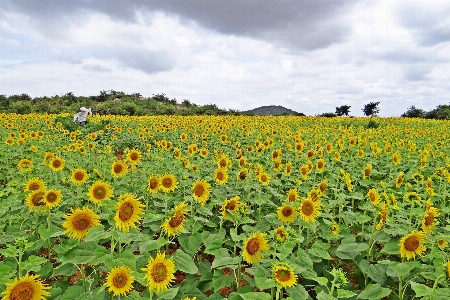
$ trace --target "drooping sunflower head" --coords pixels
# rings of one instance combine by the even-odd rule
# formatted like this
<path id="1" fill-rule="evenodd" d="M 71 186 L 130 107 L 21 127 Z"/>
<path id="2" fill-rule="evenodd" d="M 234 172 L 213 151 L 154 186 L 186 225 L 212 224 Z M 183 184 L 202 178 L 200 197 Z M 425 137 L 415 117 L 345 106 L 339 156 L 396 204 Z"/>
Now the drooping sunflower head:
<path id="1" fill-rule="evenodd" d="M 227 199 L 220 209 L 221 210 L 219 210 L 222 215 L 224 219 L 227 219 L 227 213 L 231 211 L 236 214 L 238 211 L 240 202 L 239 204 L 240 197 L 238 196 L 236 196 L 230 199 Z"/>
<path id="2" fill-rule="evenodd" d="M 86 170 L 81 168 L 76 168 L 78 169 L 73 170 L 71 176 L 71 180 L 74 184 L 79 185 L 80 185 L 86 182 L 89 176 L 89 175 Z"/>
<path id="3" fill-rule="evenodd" d="M 126 296 L 133 288 L 132 284 L 134 281 L 134 277 L 130 274 L 133 273 L 132 269 L 126 266 L 116 267 L 112 268 L 108 275 L 106 279 L 106 285 L 108 288 L 109 292 L 113 293 L 116 296 L 122 296 L 120 295 Z"/>
<path id="4" fill-rule="evenodd" d="M 296 188 L 291 188 L 289 191 L 286 199 L 287 201 L 292 203 L 298 201 L 298 192 Z"/>
<path id="5" fill-rule="evenodd" d="M 418 232 L 414 231 L 407 235 L 402 238 L 399 244 L 400 248 L 400 254 L 402 258 L 406 256 L 407 260 L 412 259 L 410 258 L 415 259 L 416 254 L 417 255 L 421 256 L 426 249 L 425 245 L 424 247 L 425 233 L 423 232 Z"/>
<path id="6" fill-rule="evenodd" d="M 146 272 L 144 279 L 148 279 L 148 286 L 150 291 L 154 291 L 158 294 L 167 290 L 175 279 L 174 272 L 175 274 L 175 265 L 174 261 L 170 258 L 165 259 L 165 253 L 163 252 L 157 254 L 155 258 L 151 257 L 150 258 L 146 268 L 142 268 L 141 270 Z"/>
<path id="7" fill-rule="evenodd" d="M 156 193 L 159 191 L 160 187 L 160 180 L 158 176 L 157 175 L 153 175 L 149 178 L 147 186 L 147 190 L 151 193 Z"/>
<path id="8" fill-rule="evenodd" d="M 303 220 L 308 223 L 317 221 L 316 220 L 316 218 L 320 216 L 320 212 L 321 204 L 319 200 L 315 202 L 308 198 L 306 198 L 302 200 L 302 202 L 299 207 L 299 214 L 302 219 Z"/>
<path id="9" fill-rule="evenodd" d="M 204 180 L 198 180 L 194 183 L 193 188 L 193 197 L 203 206 L 206 202 L 209 197 L 210 193 L 210 186 L 208 182 Z"/>
<path id="10" fill-rule="evenodd" d="M 62 225 L 65 229 L 64 234 L 68 234 L 71 239 L 76 239 L 80 241 L 84 239 L 88 233 L 90 229 L 100 224 L 99 217 L 96 213 L 87 207 L 83 208 L 84 209 L 77 208 L 74 210 L 72 209 L 71 213 L 66 215 L 65 220 Z"/>
<path id="11" fill-rule="evenodd" d="M 106 200 L 110 200 L 113 194 L 113 190 L 108 183 L 107 183 L 100 180 L 93 183 L 89 189 L 88 194 L 90 201 L 98 205 L 102 205 L 101 201 Z"/>
<path id="12" fill-rule="evenodd" d="M 241 169 L 237 175 L 237 179 L 243 181 L 247 179 L 248 172 L 249 172 L 248 168 L 243 168 L 242 171 Z"/>
<path id="13" fill-rule="evenodd" d="M 17 166 L 19 170 L 19 171 L 24 172 L 28 172 L 32 170 L 34 165 L 32 161 L 28 159 L 21 159 L 18 164 Z"/>
<path id="14" fill-rule="evenodd" d="M 139 164 L 141 161 L 141 153 L 140 151 L 136 149 L 133 149 L 129 151 L 127 155 L 127 161 L 134 165 Z"/>
<path id="15" fill-rule="evenodd" d="M 171 217 L 168 218 L 161 226 L 169 237 L 176 235 L 183 232 L 184 230 L 184 225 L 186 220 L 186 216 L 185 216 L 188 211 L 188 210 L 184 209 L 189 205 L 187 203 L 183 202 L 176 206 L 174 212 Z"/>
<path id="16" fill-rule="evenodd" d="M 288 205 L 284 205 L 280 207 L 279 207 L 277 211 L 277 215 L 279 220 L 284 223 L 291 223 L 294 221 L 298 214 L 296 209 L 293 207 Z"/>
<path id="17" fill-rule="evenodd" d="M 276 240 L 280 243 L 283 243 L 289 235 L 290 234 L 286 231 L 285 230 L 284 226 L 281 226 L 277 228 L 276 227 L 275 232 L 274 230 Z"/>
<path id="18" fill-rule="evenodd" d="M 45 193 L 44 197 L 45 205 L 47 209 L 50 209 L 57 206 L 61 203 L 62 197 L 63 197 L 61 192 L 62 191 L 53 189 L 51 190 L 47 190 Z"/>
<path id="19" fill-rule="evenodd" d="M 284 287 L 292 287 L 296 285 L 298 277 L 297 276 L 294 272 L 294 269 L 286 263 L 281 262 L 277 262 L 272 268 L 272 277 L 279 286 Z"/>
<path id="20" fill-rule="evenodd" d="M 246 262 L 250 264 L 257 263 L 264 257 L 260 251 L 269 250 L 268 241 L 265 239 L 266 233 L 257 232 L 251 236 L 244 242 L 243 247 L 243 257 Z"/>
<path id="21" fill-rule="evenodd" d="M 177 188 L 178 182 L 174 175 L 166 173 L 160 179 L 160 188 L 163 192 L 168 193 L 172 192 L 173 191 Z"/>
<path id="22" fill-rule="evenodd" d="M 24 186 L 24 191 L 29 191 L 44 190 L 46 189 L 46 185 L 44 181 L 41 179 L 36 177 L 27 181 Z"/>
<path id="23" fill-rule="evenodd" d="M 44 198 L 45 194 L 45 190 L 36 190 L 29 193 L 26 198 L 26 202 L 29 210 L 32 211 L 37 212 L 41 212 L 45 206 L 45 200 Z"/>
<path id="24" fill-rule="evenodd" d="M 225 168 L 218 168 L 215 172 L 214 177 L 216 182 L 220 184 L 225 184 L 228 180 L 228 176 L 227 169 Z"/>
<path id="25" fill-rule="evenodd" d="M 118 161 L 113 162 L 111 166 L 111 173 L 114 177 L 119 178 L 125 175 L 128 171 L 128 167 L 126 163 L 121 160 L 116 160 Z"/>
<path id="26" fill-rule="evenodd" d="M 119 202 L 115 205 L 116 213 L 114 217 L 115 225 L 118 228 L 122 231 L 126 233 L 128 232 L 130 227 L 132 228 L 136 228 L 135 223 L 139 222 L 142 218 L 139 216 L 145 213 L 142 208 L 146 206 L 139 202 L 135 195 L 127 193 L 128 194 L 123 195 L 119 197 Z"/>
<path id="27" fill-rule="evenodd" d="M 44 297 L 50 296 L 50 292 L 45 291 L 50 288 L 39 279 L 38 280 L 39 275 L 31 275 L 27 274 L 19 279 L 15 278 L 13 282 L 9 283 L 6 283 L 6 289 L 1 293 L 4 295 L 3 300 L 36 300 L 45 299 Z"/>
<path id="28" fill-rule="evenodd" d="M 49 164 L 49 166 L 52 170 L 53 171 L 60 171 L 64 168 L 65 162 L 66 161 L 62 158 L 57 156 L 53 158 L 52 158 Z"/>
<path id="29" fill-rule="evenodd" d="M 377 206 L 380 202 L 380 196 L 378 192 L 375 188 L 373 188 L 369 190 L 367 194 L 367 199 L 375 206 Z"/>

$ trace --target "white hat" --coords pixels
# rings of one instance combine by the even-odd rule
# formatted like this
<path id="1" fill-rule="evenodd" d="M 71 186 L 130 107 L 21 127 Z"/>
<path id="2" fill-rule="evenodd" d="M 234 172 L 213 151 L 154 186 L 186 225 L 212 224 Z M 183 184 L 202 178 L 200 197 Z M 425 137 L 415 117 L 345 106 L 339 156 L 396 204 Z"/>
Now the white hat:
<path id="1" fill-rule="evenodd" d="M 88 109 L 84 107 L 82 107 L 81 106 L 80 111 L 88 111 Z"/>

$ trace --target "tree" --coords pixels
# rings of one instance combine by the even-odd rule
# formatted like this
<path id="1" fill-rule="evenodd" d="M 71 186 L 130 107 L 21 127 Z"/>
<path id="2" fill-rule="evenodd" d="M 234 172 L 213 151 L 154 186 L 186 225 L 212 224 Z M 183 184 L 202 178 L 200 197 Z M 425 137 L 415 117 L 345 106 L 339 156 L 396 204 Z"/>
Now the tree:
<path id="1" fill-rule="evenodd" d="M 343 105 L 339 107 L 336 107 L 336 112 L 334 113 L 338 116 L 344 116 L 342 115 L 348 116 L 350 111 L 351 106 L 345 105 Z"/>
<path id="2" fill-rule="evenodd" d="M 379 111 L 378 104 L 379 106 L 380 102 L 371 102 L 367 104 L 366 103 L 362 110 L 365 116 L 370 116 L 371 118 L 379 113 Z"/>
<path id="3" fill-rule="evenodd" d="M 425 117 L 426 113 L 424 110 L 417 108 L 413 105 L 414 106 L 409 107 L 406 112 L 401 115 L 401 117 L 414 118 L 421 118 Z"/>

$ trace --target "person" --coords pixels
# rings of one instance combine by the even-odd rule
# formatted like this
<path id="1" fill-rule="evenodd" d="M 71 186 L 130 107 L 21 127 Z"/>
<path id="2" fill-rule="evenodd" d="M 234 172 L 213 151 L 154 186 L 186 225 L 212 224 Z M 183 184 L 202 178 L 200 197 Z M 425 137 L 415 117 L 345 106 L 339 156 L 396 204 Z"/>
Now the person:
<path id="1" fill-rule="evenodd" d="M 78 118 L 79 125 L 82 127 L 84 127 L 86 123 L 87 116 L 88 114 L 92 114 L 91 108 L 80 107 L 79 112 L 74 115 L 74 123 Z"/>

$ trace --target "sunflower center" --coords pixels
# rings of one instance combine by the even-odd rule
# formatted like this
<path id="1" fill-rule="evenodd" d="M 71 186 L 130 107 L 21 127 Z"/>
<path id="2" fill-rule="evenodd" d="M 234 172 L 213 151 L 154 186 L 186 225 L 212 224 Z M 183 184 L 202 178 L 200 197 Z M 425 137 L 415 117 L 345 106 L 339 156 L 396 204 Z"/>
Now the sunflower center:
<path id="1" fill-rule="evenodd" d="M 291 193 L 288 198 L 289 202 L 295 202 L 296 199 L 295 194 Z"/>
<path id="2" fill-rule="evenodd" d="M 240 172 L 239 174 L 239 178 L 242 180 L 245 180 L 247 174 L 244 172 Z"/>
<path id="3" fill-rule="evenodd" d="M 266 175 L 264 174 L 262 175 L 261 176 L 261 181 L 263 182 L 267 182 L 268 179 Z"/>
<path id="4" fill-rule="evenodd" d="M 29 186 L 29 190 L 33 190 L 31 191 L 37 190 L 41 187 L 40 186 L 38 183 L 33 183 Z"/>
<path id="5" fill-rule="evenodd" d="M 292 169 L 291 166 L 287 166 L 286 169 L 286 173 L 290 173 Z"/>
<path id="6" fill-rule="evenodd" d="M 247 252 L 251 255 L 255 254 L 259 249 L 259 242 L 257 238 L 252 238 L 247 244 L 246 248 Z"/>
<path id="7" fill-rule="evenodd" d="M 228 202 L 225 207 L 226 210 L 235 210 L 236 208 L 236 203 L 233 201 L 229 202 Z"/>
<path id="8" fill-rule="evenodd" d="M 289 270 L 284 269 L 280 269 L 275 272 L 275 276 L 278 281 L 285 282 L 290 280 L 291 275 L 289 271 Z"/>
<path id="9" fill-rule="evenodd" d="M 365 176 L 369 176 L 371 172 L 371 170 L 369 169 L 365 169 L 364 174 Z"/>
<path id="10" fill-rule="evenodd" d="M 151 271 L 151 275 L 154 282 L 159 283 L 163 281 L 167 278 L 168 272 L 167 268 L 166 268 L 165 264 L 161 263 L 158 263 L 154 265 Z"/>
<path id="11" fill-rule="evenodd" d="M 78 181 L 82 181 L 84 178 L 84 174 L 81 172 L 76 172 L 74 176 L 74 178 Z"/>
<path id="12" fill-rule="evenodd" d="M 313 214 L 314 210 L 314 208 L 312 204 L 310 203 L 306 203 L 302 205 L 302 211 L 304 215 L 309 216 Z"/>
<path id="13" fill-rule="evenodd" d="M 375 202 L 376 201 L 376 197 L 374 193 L 370 193 L 369 196 L 371 202 Z"/>
<path id="14" fill-rule="evenodd" d="M 318 169 L 322 169 L 324 166 L 323 162 L 321 161 L 319 161 L 317 165 Z"/>
<path id="15" fill-rule="evenodd" d="M 420 243 L 417 237 L 413 236 L 408 238 L 407 238 L 404 244 L 406 250 L 410 251 L 414 251 L 419 247 Z"/>
<path id="16" fill-rule="evenodd" d="M 72 222 L 73 227 L 78 231 L 80 231 L 84 230 L 89 227 L 90 223 L 90 218 L 87 216 L 83 214 L 79 214 L 81 215 L 77 215 Z"/>
<path id="17" fill-rule="evenodd" d="M 182 212 L 176 212 L 171 218 L 169 221 L 169 225 L 173 228 L 177 228 L 182 222 L 184 218 L 184 216 Z"/>
<path id="18" fill-rule="evenodd" d="M 119 213 L 119 217 L 122 221 L 126 221 L 132 217 L 133 216 L 134 208 L 132 204 L 127 202 L 120 207 Z"/>
<path id="19" fill-rule="evenodd" d="M 120 164 L 116 164 L 114 167 L 114 172 L 117 173 L 121 173 L 123 169 L 122 165 Z"/>
<path id="20" fill-rule="evenodd" d="M 158 180 L 153 178 L 150 180 L 150 187 L 151 189 L 155 189 L 156 188 L 158 184 Z"/>
<path id="21" fill-rule="evenodd" d="M 33 298 L 34 294 L 34 289 L 33 285 L 27 282 L 24 282 L 19 284 L 12 290 L 11 294 L 10 299 L 15 300 L 30 300 Z"/>
<path id="22" fill-rule="evenodd" d="M 52 193 L 47 194 L 46 199 L 46 201 L 50 203 L 54 203 L 57 199 L 57 195 L 55 193 L 51 192 Z"/>
<path id="23" fill-rule="evenodd" d="M 222 172 L 218 172 L 216 175 L 216 176 L 218 180 L 223 180 L 224 178 L 224 174 Z"/>
<path id="24" fill-rule="evenodd" d="M 140 158 L 139 157 L 138 153 L 133 152 L 130 156 L 131 160 L 136 161 Z"/>
<path id="25" fill-rule="evenodd" d="M 432 225 L 434 220 L 434 215 L 432 213 L 428 213 L 428 214 L 425 218 L 425 225 L 428 226 Z"/>
<path id="26" fill-rule="evenodd" d="M 222 168 L 225 167 L 226 167 L 227 163 L 225 159 L 221 159 L 219 163 L 219 164 Z"/>
<path id="27" fill-rule="evenodd" d="M 204 193 L 204 187 L 200 185 L 197 185 L 194 190 L 194 192 L 197 197 L 201 197 Z"/>
<path id="28" fill-rule="evenodd" d="M 97 199 L 101 199 L 105 198 L 106 194 L 106 190 L 105 188 L 100 186 L 101 187 L 96 187 L 94 191 L 94 197 Z"/>
<path id="29" fill-rule="evenodd" d="M 283 216 L 288 217 L 292 215 L 293 211 L 291 207 L 287 206 L 288 207 L 284 207 L 282 210 L 282 212 Z"/>
<path id="30" fill-rule="evenodd" d="M 326 189 L 327 188 L 326 183 L 321 183 L 319 187 L 319 189 L 322 191 L 320 192 L 324 192 Z"/>
<path id="31" fill-rule="evenodd" d="M 54 160 L 52 164 L 54 168 L 59 168 L 61 165 L 62 164 L 60 160 Z"/>
<path id="32" fill-rule="evenodd" d="M 44 196 L 44 193 L 42 192 L 38 192 L 40 193 L 36 193 L 32 198 L 32 201 L 35 206 L 40 206 L 44 205 L 44 202 L 42 200 Z"/>
<path id="33" fill-rule="evenodd" d="M 113 283 L 114 287 L 119 288 L 121 288 L 125 286 L 127 282 L 127 276 L 124 274 L 119 274 L 113 278 Z"/>
<path id="34" fill-rule="evenodd" d="M 167 178 L 163 180 L 162 183 L 165 188 L 170 188 L 172 185 L 172 180 L 169 178 Z"/>

